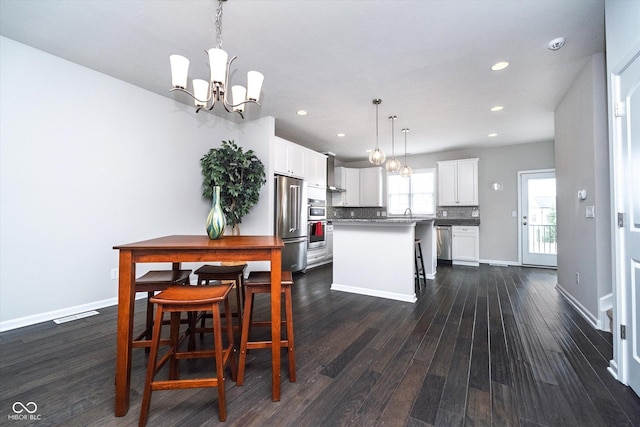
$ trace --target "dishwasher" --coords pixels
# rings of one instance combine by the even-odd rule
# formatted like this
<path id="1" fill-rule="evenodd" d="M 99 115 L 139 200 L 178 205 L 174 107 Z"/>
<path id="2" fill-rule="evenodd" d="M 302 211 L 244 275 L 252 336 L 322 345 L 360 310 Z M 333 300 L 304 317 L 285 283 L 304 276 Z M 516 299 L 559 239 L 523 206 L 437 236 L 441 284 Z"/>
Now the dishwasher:
<path id="1" fill-rule="evenodd" d="M 451 263 L 452 259 L 452 230 L 451 226 L 442 225 L 440 226 L 436 226 L 437 236 L 437 260 Z"/>

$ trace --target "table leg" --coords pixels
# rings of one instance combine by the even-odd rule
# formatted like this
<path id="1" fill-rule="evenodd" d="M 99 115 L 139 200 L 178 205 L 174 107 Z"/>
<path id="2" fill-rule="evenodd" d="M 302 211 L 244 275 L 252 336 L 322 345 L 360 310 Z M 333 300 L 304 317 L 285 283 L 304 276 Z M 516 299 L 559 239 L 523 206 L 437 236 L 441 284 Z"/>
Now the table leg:
<path id="1" fill-rule="evenodd" d="M 129 408 L 131 367 L 133 328 L 133 317 L 135 298 L 135 264 L 132 263 L 132 251 L 120 250 L 119 263 L 118 313 L 117 334 L 116 350 L 115 413 L 116 416 L 125 416 Z"/>
<path id="2" fill-rule="evenodd" d="M 280 383 L 281 349 L 280 347 L 281 333 L 281 249 L 271 251 L 271 307 L 272 339 L 272 401 L 280 401 Z"/>

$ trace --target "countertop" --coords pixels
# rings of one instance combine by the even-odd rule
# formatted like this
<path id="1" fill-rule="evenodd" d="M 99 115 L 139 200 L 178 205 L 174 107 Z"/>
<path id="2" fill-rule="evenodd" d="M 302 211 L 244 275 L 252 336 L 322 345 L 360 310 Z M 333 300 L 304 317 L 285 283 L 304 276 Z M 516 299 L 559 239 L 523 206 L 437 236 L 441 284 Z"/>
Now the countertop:
<path id="1" fill-rule="evenodd" d="M 361 218 L 334 218 L 330 220 L 335 224 L 345 223 L 378 224 L 407 224 L 426 221 L 434 221 L 436 217 L 415 217 L 411 218 L 407 217 L 406 218 L 400 217 L 383 217 L 379 218 L 369 218 L 365 219 Z"/>
<path id="2" fill-rule="evenodd" d="M 447 218 L 436 218 L 434 225 L 439 226 L 447 225 L 452 226 L 480 226 L 480 218 L 467 218 L 463 219 Z"/>

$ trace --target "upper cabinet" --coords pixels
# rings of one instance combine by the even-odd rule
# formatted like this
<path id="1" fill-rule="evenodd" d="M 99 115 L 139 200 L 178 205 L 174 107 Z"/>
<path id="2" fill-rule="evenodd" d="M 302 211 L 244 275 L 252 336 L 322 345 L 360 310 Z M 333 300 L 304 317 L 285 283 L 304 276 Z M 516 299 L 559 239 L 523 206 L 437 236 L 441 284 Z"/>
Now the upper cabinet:
<path id="1" fill-rule="evenodd" d="M 471 159 L 467 159 L 438 162 L 438 206 L 478 206 L 478 157 Z"/>
<path id="2" fill-rule="evenodd" d="M 305 178 L 305 149 L 302 147 L 277 137 L 276 136 L 274 144 L 274 172 L 277 173 L 301 178 Z"/>
<path id="3" fill-rule="evenodd" d="M 309 186 L 325 189 L 327 176 L 326 170 L 327 166 L 327 156 L 307 149 L 304 154 L 305 164 L 304 177 Z"/>
<path id="4" fill-rule="evenodd" d="M 383 207 L 382 181 L 382 168 L 366 168 L 362 169 L 339 167 L 335 167 L 335 180 L 338 187 L 345 189 L 345 192 L 333 193 L 333 206 L 368 207 Z"/>
<path id="5" fill-rule="evenodd" d="M 382 168 L 378 167 L 359 169 L 359 193 L 360 206 L 367 207 L 383 207 L 383 179 Z"/>

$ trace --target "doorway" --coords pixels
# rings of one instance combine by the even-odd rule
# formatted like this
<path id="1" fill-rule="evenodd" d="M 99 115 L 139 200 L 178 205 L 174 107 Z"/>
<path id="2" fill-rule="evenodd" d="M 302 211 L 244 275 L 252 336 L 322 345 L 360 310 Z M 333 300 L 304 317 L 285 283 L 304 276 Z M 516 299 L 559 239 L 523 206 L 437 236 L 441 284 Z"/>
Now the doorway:
<path id="1" fill-rule="evenodd" d="M 557 245 L 556 206 L 556 185 L 555 170 L 522 171 L 518 173 L 519 189 L 519 202 L 520 224 L 519 228 L 521 264 L 529 266 L 557 267 Z"/>

